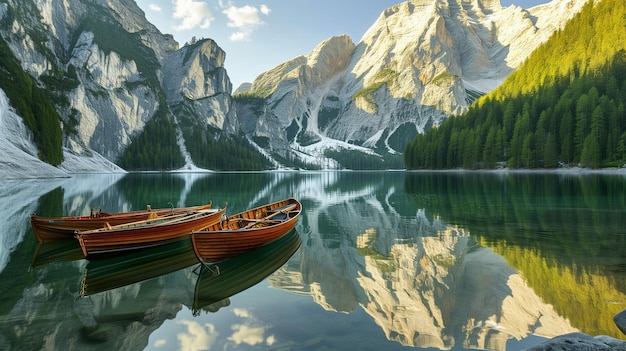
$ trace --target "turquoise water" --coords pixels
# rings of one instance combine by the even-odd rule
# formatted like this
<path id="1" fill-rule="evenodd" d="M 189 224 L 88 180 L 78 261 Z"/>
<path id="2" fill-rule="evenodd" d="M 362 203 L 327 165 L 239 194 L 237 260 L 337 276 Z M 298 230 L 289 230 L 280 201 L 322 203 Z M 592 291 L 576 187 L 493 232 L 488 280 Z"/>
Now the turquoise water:
<path id="1" fill-rule="evenodd" d="M 626 177 L 618 175 L 362 172 L 268 172 L 246 173 L 87 175 L 64 179 L 4 182 L 0 187 L 3 226 L 0 235 L 0 349 L 7 350 L 284 350 L 347 350 L 464 349 L 519 350 L 551 337 L 574 331 L 623 338 L 611 318 L 626 307 L 626 198 Z M 226 206 L 229 214 L 293 195 L 303 203 L 304 212 L 295 230 L 270 247 L 218 264 L 220 275 L 200 270 L 187 241 L 129 256 L 89 262 L 80 257 L 80 249 L 75 241 L 38 245 L 30 228 L 29 213 L 50 216 L 87 214 L 93 208 L 112 212 L 146 208 L 199 205 L 213 200 L 214 207 Z"/>

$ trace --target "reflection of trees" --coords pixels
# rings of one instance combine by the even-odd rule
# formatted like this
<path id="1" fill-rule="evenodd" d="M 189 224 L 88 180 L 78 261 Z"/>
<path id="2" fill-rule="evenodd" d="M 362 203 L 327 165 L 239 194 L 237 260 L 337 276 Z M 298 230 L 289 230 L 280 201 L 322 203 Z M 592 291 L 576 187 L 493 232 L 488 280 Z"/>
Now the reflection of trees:
<path id="1" fill-rule="evenodd" d="M 590 333 L 621 335 L 612 323 L 612 316 L 622 309 L 624 305 L 606 303 L 611 300 L 626 301 L 626 282 L 615 275 L 615 269 L 626 256 L 626 219 L 623 215 L 626 209 L 625 195 L 626 181 L 623 177 L 595 175 L 574 176 L 527 174 L 502 175 L 478 173 L 416 173 L 407 175 L 405 182 L 406 191 L 420 208 L 424 208 L 433 216 L 440 216 L 443 220 L 457 224 L 469 230 L 472 235 L 480 236 L 481 244 L 491 247 L 522 272 L 529 285 L 561 314 L 568 317 L 574 325 Z"/>
<path id="2" fill-rule="evenodd" d="M 129 174 L 120 180 L 116 185 L 120 192 L 128 202 L 132 210 L 145 209 L 148 203 L 154 208 L 165 208 L 171 206 L 167 203 L 177 204 L 185 184 L 184 180 L 173 176 L 167 173 L 162 173 L 146 174 L 143 173 L 139 174 Z"/>
<path id="3" fill-rule="evenodd" d="M 268 198 L 260 199 L 253 204 L 249 203 L 254 194 L 262 193 L 264 188 L 269 184 L 272 184 L 275 177 L 270 173 L 218 173 L 198 180 L 193 183 L 190 193 L 196 196 L 200 195 L 206 198 L 212 199 L 214 206 L 222 207 L 228 202 L 228 212 L 231 213 L 242 211 L 257 204 L 270 202 Z M 278 199 L 277 195 L 271 193 L 268 195 L 275 196 L 271 199 Z M 289 196 L 288 192 L 285 196 Z"/>
<path id="4" fill-rule="evenodd" d="M 48 193 L 41 196 L 38 200 L 38 207 L 36 213 L 41 214 L 45 214 L 45 216 L 53 217 L 64 216 L 63 207 L 64 191 L 62 187 L 58 187 Z"/>
<path id="5" fill-rule="evenodd" d="M 541 296 L 543 300 L 553 305 L 556 311 L 570 320 L 573 326 L 583 329 L 589 335 L 609 335 L 616 338 L 622 338 L 623 334 L 618 330 L 613 321 L 613 316 L 623 310 L 626 299 L 626 294 L 623 289 L 616 287 L 616 277 L 600 270 L 599 267 L 571 265 L 560 263 L 553 259 L 545 259 L 538 250 L 527 249 L 517 246 L 509 246 L 505 243 L 499 243 L 492 249 L 507 259 L 508 263 L 520 270 L 530 286 Z"/>
<path id="6" fill-rule="evenodd" d="M 449 223 L 459 224 L 488 241 L 503 241 L 523 247 L 540 249 L 544 254 L 566 262 L 579 262 L 582 257 L 589 264 L 606 261 L 606 257 L 616 257 L 619 264 L 626 255 L 626 234 L 626 222 L 625 209 L 626 180 L 622 177 L 604 176 L 521 175 L 434 173 L 411 173 L 405 177 L 406 191 L 420 208 L 424 208 L 432 215 L 440 216 Z"/>

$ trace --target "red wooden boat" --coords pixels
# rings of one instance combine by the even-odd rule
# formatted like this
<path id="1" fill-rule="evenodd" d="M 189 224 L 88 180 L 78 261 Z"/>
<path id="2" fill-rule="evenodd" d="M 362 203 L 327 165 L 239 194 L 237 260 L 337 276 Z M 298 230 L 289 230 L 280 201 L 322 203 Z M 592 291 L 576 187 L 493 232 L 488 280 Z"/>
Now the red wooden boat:
<path id="1" fill-rule="evenodd" d="M 86 258 L 92 258 L 96 255 L 117 253 L 156 246 L 171 242 L 188 235 L 195 230 L 200 230 L 220 221 L 226 209 L 206 209 L 179 214 L 169 215 L 146 220 L 119 225 L 84 231 L 77 231 L 75 235 L 79 242 Z"/>
<path id="2" fill-rule="evenodd" d="M 193 211 L 203 210 L 211 208 L 211 203 L 205 205 L 190 207 L 172 208 L 152 209 L 149 207 L 145 210 L 114 213 L 108 213 L 100 211 L 96 212 L 92 211 L 91 215 L 59 217 L 41 217 L 34 214 L 31 217 L 31 223 L 34 234 L 38 242 L 43 242 L 74 238 L 75 232 L 80 231 L 102 228 L 108 224 L 112 226 L 145 220 L 152 218 L 169 214 L 178 214 Z"/>
<path id="3" fill-rule="evenodd" d="M 302 209 L 300 202 L 293 198 L 289 198 L 248 210 L 231 216 L 200 231 L 194 231 L 191 235 L 194 251 L 199 260 L 205 264 L 217 262 L 235 256 L 264 245 L 284 235 L 294 228 L 299 219 Z"/>

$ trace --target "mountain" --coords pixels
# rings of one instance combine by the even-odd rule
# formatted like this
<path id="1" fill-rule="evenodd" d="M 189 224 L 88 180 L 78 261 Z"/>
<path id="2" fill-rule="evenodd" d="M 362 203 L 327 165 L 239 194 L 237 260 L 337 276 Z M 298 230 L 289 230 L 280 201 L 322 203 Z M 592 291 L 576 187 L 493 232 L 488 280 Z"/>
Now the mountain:
<path id="1" fill-rule="evenodd" d="M 143 12 L 133 0 L 111 1 L 90 0 L 86 1 L 52 1 L 44 3 L 7 0 L 0 4 L 0 34 L 10 49 L 10 53 L 26 73 L 35 78 L 36 84 L 47 90 L 58 113 L 63 134 L 62 144 L 53 147 L 63 148 L 66 160 L 76 157 L 95 158 L 96 167 L 119 160 L 134 138 L 141 136 L 150 121 L 164 119 L 171 121 L 180 132 L 175 113 L 180 111 L 219 129 L 231 130 L 229 122 L 231 84 L 223 67 L 225 53 L 212 40 L 202 40 L 181 48 L 171 35 L 165 35 L 146 20 Z M 161 147 L 183 149 L 177 143 L 176 134 L 152 146 L 153 158 L 158 158 Z M 12 85 L 6 84 L 1 89 L 11 91 Z M 119 167 L 113 167 L 113 171 L 120 171 Z M 170 140 L 171 145 L 161 145 Z M 42 132 L 34 130 L 35 136 Z"/>
<path id="2" fill-rule="evenodd" d="M 626 34 L 625 26 L 626 6 L 622 0 L 602 0 L 585 4 L 582 10 L 529 57 L 503 84 L 476 103 L 463 115 L 450 118 L 438 128 L 416 137 L 407 147 L 405 157 L 407 168 L 542 168 L 575 167 L 593 168 L 622 167 L 626 164 L 626 122 L 623 117 L 626 106 Z"/>
<path id="3" fill-rule="evenodd" d="M 145 19 L 145 15 L 133 0 L 108 1 L 102 0 L 54 0 L 46 2 L 3 0 L 0 4 L 0 42 L 6 44 L 2 51 L 0 83 L 16 113 L 24 119 L 25 130 L 19 135 L 34 146 L 16 148 L 24 153 L 23 160 L 38 158 L 58 167 L 62 174 L 95 171 L 143 170 L 204 169 L 238 170 L 286 167 L 338 168 L 403 167 L 399 154 L 408 140 L 444 120 L 449 115 L 465 111 L 472 100 L 496 87 L 540 44 L 580 9 L 584 0 L 559 0 L 527 10 L 514 6 L 502 7 L 498 1 L 408 1 L 385 10 L 357 44 L 343 34 L 326 40 L 305 56 L 299 56 L 259 75 L 249 87 L 240 87 L 233 98 L 232 86 L 223 65 L 226 53 L 210 38 L 180 46 L 171 35 L 163 34 Z M 0 138 L 0 144 L 17 146 L 7 138 Z M 24 176 L 18 169 L 13 175 Z M 10 169 L 10 162 L 0 161 Z"/>
<path id="4" fill-rule="evenodd" d="M 320 154 L 319 145 L 329 140 L 347 143 L 339 146 L 344 148 L 365 147 L 382 154 L 401 153 L 408 140 L 440 123 L 450 115 L 464 112 L 473 100 L 497 87 L 538 46 L 564 25 L 582 6 L 586 0 L 558 0 L 526 10 L 516 6 L 502 7 L 499 1 L 438 0 L 434 1 L 407 1 L 385 10 L 356 45 L 347 36 L 338 36 L 322 42 L 308 55 L 295 58 L 259 75 L 247 90 L 248 94 L 265 99 L 265 114 L 269 108 L 287 130 L 287 138 L 303 154 Z M 330 143 L 329 148 L 336 148 L 338 143 Z"/>

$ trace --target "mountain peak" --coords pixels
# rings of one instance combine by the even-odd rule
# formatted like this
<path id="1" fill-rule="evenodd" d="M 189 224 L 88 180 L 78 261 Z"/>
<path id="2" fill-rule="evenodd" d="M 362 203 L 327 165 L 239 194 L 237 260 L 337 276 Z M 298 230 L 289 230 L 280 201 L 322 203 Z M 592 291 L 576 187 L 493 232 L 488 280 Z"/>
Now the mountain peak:
<path id="1" fill-rule="evenodd" d="M 345 35 L 341 35 L 327 39 L 322 42 L 311 52 L 307 56 L 307 63 L 317 80 L 329 79 L 329 78 L 345 69 L 349 63 L 355 46 L 349 36 Z"/>

